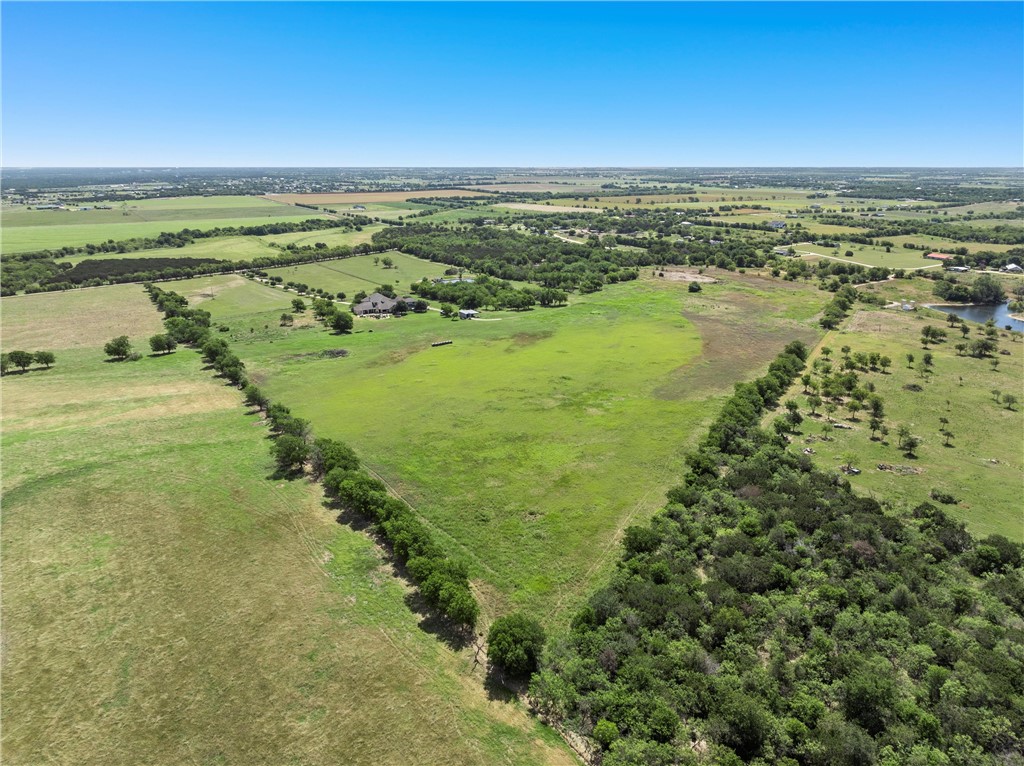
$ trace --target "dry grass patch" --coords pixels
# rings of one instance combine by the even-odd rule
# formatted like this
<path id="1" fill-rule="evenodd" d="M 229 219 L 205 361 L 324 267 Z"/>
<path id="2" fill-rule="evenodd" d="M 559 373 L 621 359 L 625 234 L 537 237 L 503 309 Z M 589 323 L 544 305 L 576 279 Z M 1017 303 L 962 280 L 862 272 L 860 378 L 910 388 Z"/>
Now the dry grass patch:
<path id="1" fill-rule="evenodd" d="M 134 340 L 145 339 L 162 331 L 162 320 L 140 285 L 117 285 L 108 287 L 79 289 L 62 293 L 43 293 L 6 297 L 0 300 L 3 345 L 5 349 L 48 350 L 95 347 L 102 355 L 102 346 L 113 337 L 126 334 Z"/>

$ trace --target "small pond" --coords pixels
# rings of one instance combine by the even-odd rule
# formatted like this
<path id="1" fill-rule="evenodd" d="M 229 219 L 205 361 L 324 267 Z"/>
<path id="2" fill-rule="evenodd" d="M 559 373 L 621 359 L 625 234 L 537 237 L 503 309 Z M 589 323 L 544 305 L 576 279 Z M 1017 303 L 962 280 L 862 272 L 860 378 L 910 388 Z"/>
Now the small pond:
<path id="1" fill-rule="evenodd" d="M 1008 303 L 994 305 L 972 305 L 950 306 L 929 305 L 928 307 L 946 313 L 955 313 L 962 319 L 983 324 L 990 319 L 994 319 L 997 327 L 1001 330 L 1008 324 L 1013 330 L 1024 331 L 1024 321 L 1011 318 Z"/>

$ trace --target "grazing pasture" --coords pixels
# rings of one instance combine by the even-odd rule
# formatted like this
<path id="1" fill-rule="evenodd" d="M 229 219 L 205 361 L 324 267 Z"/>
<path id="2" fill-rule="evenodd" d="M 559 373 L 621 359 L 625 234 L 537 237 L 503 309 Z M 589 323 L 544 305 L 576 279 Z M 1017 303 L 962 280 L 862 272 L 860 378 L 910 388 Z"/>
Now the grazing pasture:
<path id="1" fill-rule="evenodd" d="M 277 268 L 266 270 L 269 275 L 282 277 L 285 282 L 305 283 L 312 287 L 319 287 L 333 293 L 344 292 L 350 297 L 362 290 L 369 293 L 382 284 L 392 284 L 398 294 L 409 294 L 410 284 L 425 278 L 442 277 L 447 266 L 420 259 L 400 252 L 393 251 L 385 254 L 359 256 L 326 262 Z M 394 265 L 386 269 L 379 261 L 385 257 L 391 258 Z"/>
<path id="2" fill-rule="evenodd" d="M 1021 515 L 1021 477 L 1024 472 L 1024 415 L 1019 404 L 1012 411 L 996 401 L 992 389 L 1020 396 L 1020 383 L 1024 375 L 1024 343 L 1001 337 L 998 345 L 1012 354 L 995 356 L 999 367 L 993 371 L 989 360 L 959 355 L 954 346 L 961 341 L 961 332 L 949 328 L 944 318 L 933 313 L 860 309 L 838 330 L 829 333 L 820 345 L 833 348 L 833 359 L 841 359 L 840 348 L 848 345 L 853 352 L 877 352 L 894 360 L 888 374 L 877 372 L 858 373 L 864 382 L 872 382 L 883 399 L 890 435 L 873 440 L 867 415 L 861 412 L 854 421 L 843 408 L 833 417 L 851 428 L 828 430 L 831 441 L 821 441 L 824 416 L 810 417 L 801 383 L 794 386 L 786 398 L 796 399 L 805 418 L 793 446 L 813 448 L 815 462 L 823 468 L 851 464 L 862 472 L 847 479 L 860 491 L 906 510 L 928 500 L 933 488 L 953 496 L 958 502 L 940 507 L 964 521 L 977 537 L 999 533 L 1019 542 L 1024 541 L 1024 520 Z M 897 426 L 905 425 L 923 442 L 910 458 L 898 446 Z M 925 324 L 947 330 L 948 340 L 925 350 L 919 341 Z M 932 371 L 923 374 L 920 363 L 926 350 L 934 356 Z M 945 427 L 954 434 L 947 447 L 941 428 Z M 979 325 L 972 324 L 971 338 L 978 337 Z M 913 370 L 908 364 L 907 353 L 915 355 Z M 879 464 L 895 466 L 897 470 L 879 470 Z"/>
<path id="3" fill-rule="evenodd" d="M 25 226 L 10 226 L 4 223 L 2 253 L 13 253 L 101 243 L 111 240 L 115 241 L 139 237 L 154 237 L 164 232 L 175 232 L 185 228 L 206 229 L 221 227 L 253 226 L 263 223 L 296 222 L 323 216 L 311 210 L 303 212 L 293 212 L 276 205 L 263 216 L 238 218 L 170 219 L 146 222 Z"/>
<path id="4" fill-rule="evenodd" d="M 457 189 L 434 189 L 432 190 L 381 192 L 362 192 L 277 194 L 267 195 L 267 199 L 292 204 L 296 203 L 332 206 L 346 204 L 359 204 L 368 205 L 376 203 L 399 202 L 423 198 L 431 198 L 488 196 L 488 192 Z"/>
<path id="5" fill-rule="evenodd" d="M 337 523 L 316 485 L 274 478 L 265 425 L 241 406 L 240 392 L 211 377 L 197 354 L 187 349 L 134 362 L 107 363 L 95 342 L 126 331 L 139 348 L 152 327 L 141 326 L 145 293 L 136 285 L 2 299 L 4 346 L 38 346 L 45 337 L 58 356 L 55 367 L 2 378 L 4 450 L 2 544 L 4 651 L 4 763 L 19 766 L 54 763 L 135 765 L 140 763 L 315 764 L 572 764 L 576 761 L 553 733 L 528 717 L 523 706 L 489 699 L 470 648 L 457 653 L 437 638 L 434 621 L 409 607 L 417 602 L 369 536 Z"/>
<path id="6" fill-rule="evenodd" d="M 269 395 L 312 421 L 317 433 L 344 440 L 427 521 L 445 545 L 468 561 L 488 617 L 521 605 L 553 622 L 576 605 L 612 565 L 614 546 L 625 526 L 645 519 L 664 502 L 663 492 L 679 480 L 684 454 L 702 432 L 735 381 L 755 376 L 790 339 L 818 337 L 811 321 L 826 299 L 812 288 L 787 282 L 782 290 L 771 290 L 774 281 L 728 274 L 724 283 L 707 286 L 699 296 L 687 292 L 686 283 L 656 279 L 614 286 L 559 309 L 491 313 L 475 321 L 442 320 L 436 313 L 381 320 L 357 319 L 353 335 L 336 335 L 320 329 L 271 328 L 246 335 L 243 319 L 219 299 L 199 304 L 233 327 L 234 348 Z M 342 348 L 349 353 L 343 358 L 328 358 L 323 352 Z M 431 349 L 433 341 L 451 339 L 452 345 Z"/>

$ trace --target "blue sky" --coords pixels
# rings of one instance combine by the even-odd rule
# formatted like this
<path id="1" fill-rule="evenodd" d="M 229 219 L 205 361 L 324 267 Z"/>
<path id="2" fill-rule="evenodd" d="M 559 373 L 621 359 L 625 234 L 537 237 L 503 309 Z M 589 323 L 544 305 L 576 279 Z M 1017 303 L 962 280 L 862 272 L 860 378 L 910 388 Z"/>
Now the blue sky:
<path id="1" fill-rule="evenodd" d="M 7 166 L 627 166 L 1008 166 L 1024 162 L 1024 6 L 1017 2 L 993 3 L 499 3 L 2 3 L 3 164 Z"/>

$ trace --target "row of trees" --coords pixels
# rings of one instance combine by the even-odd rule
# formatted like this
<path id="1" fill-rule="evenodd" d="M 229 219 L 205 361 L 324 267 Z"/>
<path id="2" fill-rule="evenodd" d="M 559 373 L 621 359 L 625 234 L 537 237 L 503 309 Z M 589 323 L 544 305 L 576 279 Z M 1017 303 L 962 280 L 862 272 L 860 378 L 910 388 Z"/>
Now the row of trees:
<path id="1" fill-rule="evenodd" d="M 314 478 L 321 479 L 326 491 L 343 505 L 373 520 L 428 602 L 456 623 L 471 630 L 479 616 L 479 607 L 470 589 L 467 566 L 447 555 L 429 531 L 404 502 L 389 495 L 384 485 L 361 470 L 357 456 L 347 445 L 330 439 L 314 438 L 308 421 L 294 415 L 286 405 L 273 401 L 247 377 L 244 364 L 230 349 L 226 341 L 210 334 L 210 318 L 208 312 L 190 308 L 185 297 L 150 284 L 146 286 L 151 298 L 164 313 L 168 336 L 199 348 L 205 360 L 223 377 L 243 390 L 245 403 L 264 412 L 275 436 L 271 450 L 280 471 L 293 475 L 302 473 L 308 464 Z M 316 299 L 312 308 L 322 320 L 335 326 L 341 317 L 351 323 L 353 316 L 325 299 Z"/>
<path id="2" fill-rule="evenodd" d="M 12 368 L 17 367 L 21 372 L 25 372 L 34 364 L 43 366 L 48 369 L 55 363 L 56 357 L 52 352 L 46 351 L 31 352 L 20 350 L 14 350 L 0 354 L 0 374 L 7 374 Z"/>
<path id="3" fill-rule="evenodd" d="M 996 534 L 978 542 L 957 522 L 929 503 L 918 507 L 909 521 L 887 514 L 876 500 L 857 496 L 842 478 L 815 470 L 808 455 L 790 453 L 783 438 L 757 425 L 804 365 L 806 349 L 792 343 L 761 379 L 738 385 L 697 450 L 688 456 L 684 483 L 668 492 L 668 504 L 649 525 L 625 530 L 622 559 L 608 586 L 597 591 L 573 618 L 569 633 L 549 643 L 530 685 L 531 703 L 542 716 L 592 743 L 594 760 L 606 766 L 767 763 L 814 766 L 914 763 L 991 765 L 1017 762 L 1024 729 L 1024 665 L 1019 627 L 1024 611 L 1023 548 Z"/>

